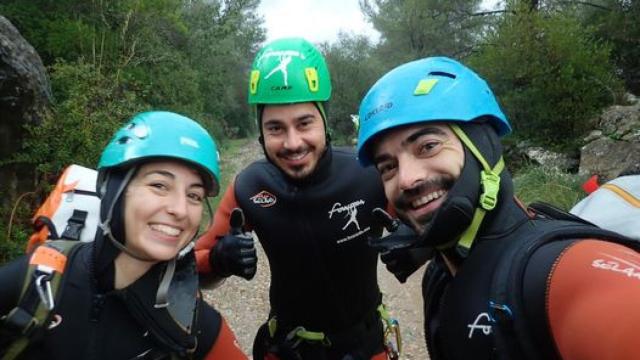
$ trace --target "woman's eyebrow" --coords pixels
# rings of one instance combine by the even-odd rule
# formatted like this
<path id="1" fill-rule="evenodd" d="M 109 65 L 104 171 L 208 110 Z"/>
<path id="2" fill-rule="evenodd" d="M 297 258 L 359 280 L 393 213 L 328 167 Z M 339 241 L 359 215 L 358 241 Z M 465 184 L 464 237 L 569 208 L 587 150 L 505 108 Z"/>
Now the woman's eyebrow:
<path id="1" fill-rule="evenodd" d="M 144 174 L 145 177 L 148 176 L 156 174 L 174 179 L 177 177 L 174 174 L 169 171 L 157 169 L 153 170 L 151 170 Z M 191 187 L 200 187 L 204 188 L 204 184 L 201 179 L 189 185 Z"/>

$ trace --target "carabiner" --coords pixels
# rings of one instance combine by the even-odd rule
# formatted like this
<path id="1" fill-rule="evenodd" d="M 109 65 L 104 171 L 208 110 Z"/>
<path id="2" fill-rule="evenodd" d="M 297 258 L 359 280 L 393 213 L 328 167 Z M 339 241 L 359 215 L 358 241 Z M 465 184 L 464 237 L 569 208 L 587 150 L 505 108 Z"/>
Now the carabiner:
<path id="1" fill-rule="evenodd" d="M 43 274 L 36 277 L 35 282 L 35 286 L 41 300 L 47 309 L 48 310 L 52 310 L 55 305 L 52 293 L 50 281 L 50 275 L 46 274 Z M 44 280 L 44 286 L 42 285 Z"/>

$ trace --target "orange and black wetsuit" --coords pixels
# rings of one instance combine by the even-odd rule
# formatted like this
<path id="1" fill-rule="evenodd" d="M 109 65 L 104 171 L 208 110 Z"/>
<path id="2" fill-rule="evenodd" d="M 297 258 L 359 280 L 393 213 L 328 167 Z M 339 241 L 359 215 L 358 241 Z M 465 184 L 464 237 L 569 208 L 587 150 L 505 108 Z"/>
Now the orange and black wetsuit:
<path id="1" fill-rule="evenodd" d="M 93 253 L 93 244 L 89 243 L 81 245 L 68 260 L 60 291 L 61 297 L 52 311 L 54 320 L 40 338 L 34 338 L 19 358 L 26 359 L 45 359 L 49 360 L 64 359 L 161 359 L 168 358 L 169 352 L 152 333 L 150 329 L 132 316 L 128 302 L 132 301 L 123 290 L 106 289 L 100 283 L 113 283 L 113 273 L 104 275 L 111 280 L 102 281 L 94 278 Z M 248 358 L 238 347 L 234 335 L 225 321 L 217 311 L 200 299 L 197 299 L 196 306 L 197 315 L 194 332 L 197 339 L 197 346 L 192 358 L 214 360 L 241 360 Z M 27 270 L 29 257 L 23 256 L 0 268 L 0 315 L 5 315 L 14 307 L 18 301 Z M 10 344 L 9 334 L 4 333 L 0 338 L 0 355 Z M 146 276 L 137 281 L 146 281 Z"/>
<path id="2" fill-rule="evenodd" d="M 387 207 L 383 188 L 375 168 L 361 168 L 351 150 L 329 148 L 320 161 L 314 173 L 300 181 L 293 181 L 269 161 L 263 160 L 255 162 L 242 171 L 228 187 L 215 214 L 212 228 L 198 240 L 196 247 L 199 272 L 210 273 L 209 252 L 217 238 L 229 233 L 229 217 L 232 209 L 238 207 L 242 209 L 250 229 L 255 231 L 268 259 L 271 272 L 270 298 L 271 316 L 277 319 L 278 329 L 276 337 L 283 336 L 296 327 L 303 326 L 306 330 L 326 333 L 332 346 L 319 346 L 313 351 L 322 352 L 330 359 L 342 359 L 344 355 L 359 352 L 367 354 L 358 358 L 370 358 L 376 353 L 382 359 L 382 327 L 376 310 L 381 300 L 376 273 L 377 253 L 367 245 L 368 237 L 381 232 L 371 213 L 375 207 Z"/>
<path id="3" fill-rule="evenodd" d="M 524 264 L 522 275 L 511 279 L 523 311 L 509 313 L 511 328 L 507 331 L 495 325 L 496 311 L 491 305 L 497 269 L 505 251 L 515 243 L 525 243 L 526 234 L 544 226 L 551 228 L 554 220 L 533 220 L 513 201 L 503 201 L 483 226 L 469 255 L 461 264 L 452 278 L 440 257 L 431 263 L 425 275 L 424 286 L 427 342 L 431 358 L 435 360 L 528 358 L 574 360 L 606 359 L 627 360 L 640 358 L 635 338 L 635 331 L 640 320 L 640 256 L 636 250 L 615 243 L 584 237 L 577 238 L 570 236 L 546 243 L 538 248 Z M 505 353 L 499 343 L 505 336 L 525 336 L 524 341 L 515 338 L 515 343 L 526 343 L 530 350 L 516 349 L 522 353 L 516 357 Z M 497 336 L 496 331 L 500 331 L 503 337 Z"/>

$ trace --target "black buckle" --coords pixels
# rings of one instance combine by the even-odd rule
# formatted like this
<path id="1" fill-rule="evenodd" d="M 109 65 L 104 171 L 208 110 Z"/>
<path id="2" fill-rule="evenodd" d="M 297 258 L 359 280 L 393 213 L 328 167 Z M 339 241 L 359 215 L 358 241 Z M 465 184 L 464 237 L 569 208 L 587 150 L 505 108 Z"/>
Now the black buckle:
<path id="1" fill-rule="evenodd" d="M 2 317 L 3 325 L 6 330 L 12 333 L 20 334 L 25 336 L 29 336 L 36 327 L 37 323 L 37 319 L 31 314 L 25 310 L 19 307 L 14 307 L 6 316 Z"/>
<path id="2" fill-rule="evenodd" d="M 85 225 L 86 220 L 88 213 L 87 211 L 77 210 L 77 209 L 73 211 L 72 216 L 68 219 L 66 228 L 65 229 L 61 236 L 62 239 L 76 240 L 76 241 L 80 239 L 80 235 L 82 230 Z"/>

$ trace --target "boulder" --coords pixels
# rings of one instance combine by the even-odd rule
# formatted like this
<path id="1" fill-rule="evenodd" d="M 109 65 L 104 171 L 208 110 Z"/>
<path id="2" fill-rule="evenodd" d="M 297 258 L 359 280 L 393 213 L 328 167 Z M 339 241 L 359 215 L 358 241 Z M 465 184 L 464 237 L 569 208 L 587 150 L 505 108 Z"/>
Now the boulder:
<path id="1" fill-rule="evenodd" d="M 570 172 L 574 173 L 578 171 L 579 159 L 578 161 L 579 154 L 558 153 L 533 144 L 527 140 L 523 140 L 514 144 L 504 143 L 504 152 L 509 164 L 511 168 L 517 168 L 531 164 L 539 165 L 549 169 L 555 169 L 564 172 Z"/>
<path id="2" fill-rule="evenodd" d="M 586 175 L 598 174 L 608 180 L 612 179 L 618 176 L 622 171 L 634 166 L 636 164 L 640 163 L 640 142 L 630 142 L 621 140 L 617 140 L 607 137 L 602 137 L 584 146 L 581 151 L 579 174 Z"/>
<path id="3" fill-rule="evenodd" d="M 524 149 L 524 153 L 528 159 L 546 168 L 557 169 L 564 172 L 574 172 L 578 167 L 578 160 L 573 158 L 566 154 L 553 152 L 554 151 L 547 150 L 541 147 L 531 147 Z"/>
<path id="4" fill-rule="evenodd" d="M 615 105 L 608 108 L 599 116 L 598 127 L 605 136 L 615 139 L 632 142 L 636 142 L 640 141 L 640 103 L 636 103 L 629 106 Z"/>
<path id="5" fill-rule="evenodd" d="M 606 179 L 613 179 L 626 169 L 631 168 L 635 165 L 640 163 L 640 104 L 635 97 L 628 95 L 627 100 L 631 105 L 614 105 L 604 110 L 600 116 L 596 119 L 597 129 L 590 132 L 584 139 L 586 144 L 581 149 L 579 173 L 585 175 L 599 174 Z"/>
<path id="6" fill-rule="evenodd" d="M 33 47 L 24 39 L 13 25 L 5 18 L 0 15 L 0 159 L 5 160 L 12 158 L 15 153 L 21 149 L 25 124 L 38 124 L 43 120 L 47 113 L 51 98 L 51 91 L 45 68 L 39 56 Z M 22 169 L 17 165 L 5 164 L 0 166 L 0 178 L 3 184 L 2 191 L 5 195 L 1 201 L 5 204 L 15 198 L 17 193 L 33 187 L 33 169 Z"/>

